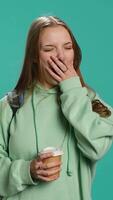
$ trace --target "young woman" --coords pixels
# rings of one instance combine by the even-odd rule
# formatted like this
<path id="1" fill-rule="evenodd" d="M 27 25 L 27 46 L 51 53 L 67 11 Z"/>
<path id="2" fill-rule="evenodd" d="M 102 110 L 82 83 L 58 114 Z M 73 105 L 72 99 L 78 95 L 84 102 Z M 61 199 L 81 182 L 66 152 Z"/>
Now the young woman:
<path id="1" fill-rule="evenodd" d="M 23 67 L 20 77 L 13 93 L 7 97 L 2 98 L 0 102 L 0 194 L 4 200 L 8 199 L 13 200 L 80 200 L 91 200 L 91 192 L 92 180 L 94 176 L 96 162 L 106 153 L 112 144 L 113 128 L 113 111 L 111 107 L 102 101 L 98 95 L 84 83 L 82 76 L 79 69 L 81 60 L 81 51 L 72 33 L 66 24 L 56 17 L 51 16 L 45 17 L 45 16 L 37 19 L 33 22 L 29 30 Z M 56 161 L 45 165 L 44 160 L 53 156 L 51 151 L 43 155 L 38 155 L 42 149 L 50 146 L 59 148 L 63 150 L 62 161 Z M 10 103 L 11 101 L 13 106 L 19 106 L 15 103 L 14 94 L 22 100 L 18 110 L 13 114 Z"/>

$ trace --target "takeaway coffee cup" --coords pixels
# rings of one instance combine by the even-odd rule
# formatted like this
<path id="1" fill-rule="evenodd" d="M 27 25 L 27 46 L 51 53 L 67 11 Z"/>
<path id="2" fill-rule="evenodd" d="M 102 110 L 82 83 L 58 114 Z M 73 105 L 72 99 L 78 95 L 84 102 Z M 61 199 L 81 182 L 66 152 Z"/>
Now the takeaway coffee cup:
<path id="1" fill-rule="evenodd" d="M 40 151 L 38 155 L 40 156 L 40 155 L 51 152 L 53 153 L 52 157 L 43 159 L 43 163 L 47 164 L 55 161 L 59 161 L 57 162 L 61 161 L 61 158 L 63 154 L 63 152 L 60 148 L 52 147 L 49 147 L 45 148 L 41 151 Z M 61 172 L 58 172 L 58 176 L 60 173 Z"/>

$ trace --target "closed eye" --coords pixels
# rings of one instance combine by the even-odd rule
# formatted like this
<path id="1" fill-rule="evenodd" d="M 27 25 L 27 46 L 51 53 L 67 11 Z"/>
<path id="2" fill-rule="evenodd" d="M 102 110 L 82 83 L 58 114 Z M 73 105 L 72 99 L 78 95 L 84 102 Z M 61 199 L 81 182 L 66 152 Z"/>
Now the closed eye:
<path id="1" fill-rule="evenodd" d="M 72 49 L 72 47 L 65 47 L 65 49 Z"/>
<path id="2" fill-rule="evenodd" d="M 43 51 L 48 52 L 53 50 L 55 48 L 50 48 L 52 49 L 43 49 Z"/>
<path id="3" fill-rule="evenodd" d="M 73 47 L 71 46 L 66 46 L 63 48 L 68 49 L 73 49 Z"/>

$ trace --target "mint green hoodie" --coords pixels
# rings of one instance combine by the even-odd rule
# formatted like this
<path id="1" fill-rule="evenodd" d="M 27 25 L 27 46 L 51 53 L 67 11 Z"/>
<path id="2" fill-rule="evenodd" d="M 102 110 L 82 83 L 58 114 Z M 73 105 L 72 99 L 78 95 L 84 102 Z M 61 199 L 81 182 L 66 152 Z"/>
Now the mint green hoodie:
<path id="1" fill-rule="evenodd" d="M 8 128 L 12 115 L 12 111 L 7 101 L 6 97 L 2 98 L 0 102 L 0 195 L 3 196 L 3 200 L 82 200 L 91 200 L 91 192 L 92 180 L 94 176 L 96 163 L 108 150 L 112 144 L 113 128 L 113 111 L 111 107 L 107 105 L 101 100 L 108 108 L 111 112 L 111 116 L 105 118 L 100 116 L 99 114 L 93 111 L 91 102 L 92 98 L 96 99 L 100 99 L 98 95 L 94 96 L 93 92 L 84 87 L 82 87 L 78 76 L 63 81 L 53 88 L 46 90 L 41 85 L 37 84 L 32 94 L 27 91 L 25 93 L 24 104 L 17 112 L 10 126 L 10 137 L 8 143 Z M 60 176 L 56 181 L 46 182 L 38 180 L 34 182 L 30 175 L 30 163 L 32 159 L 36 158 L 39 151 L 48 146 L 61 147 L 64 152 L 62 159 L 62 168 Z"/>

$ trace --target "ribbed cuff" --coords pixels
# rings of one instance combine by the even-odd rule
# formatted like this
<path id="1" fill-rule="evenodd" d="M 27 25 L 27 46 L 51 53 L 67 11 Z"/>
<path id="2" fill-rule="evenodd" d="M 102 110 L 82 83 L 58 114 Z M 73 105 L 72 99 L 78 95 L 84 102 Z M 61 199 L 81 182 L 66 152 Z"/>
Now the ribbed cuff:
<path id="1" fill-rule="evenodd" d="M 31 161 L 26 161 L 26 164 L 24 164 L 24 168 L 23 171 L 24 175 L 23 173 L 24 181 L 25 183 L 29 185 L 37 185 L 38 184 L 38 180 L 36 183 L 32 178 L 30 172 L 30 165 Z"/>
<path id="2" fill-rule="evenodd" d="M 76 76 L 72 77 L 68 79 L 64 80 L 59 83 L 60 90 L 63 92 L 64 92 L 71 89 L 79 87 L 82 87 L 79 76 Z"/>

